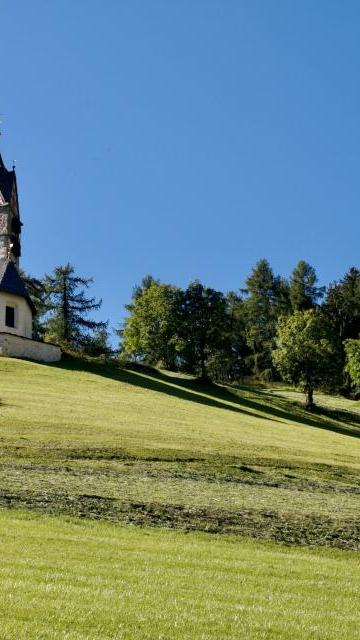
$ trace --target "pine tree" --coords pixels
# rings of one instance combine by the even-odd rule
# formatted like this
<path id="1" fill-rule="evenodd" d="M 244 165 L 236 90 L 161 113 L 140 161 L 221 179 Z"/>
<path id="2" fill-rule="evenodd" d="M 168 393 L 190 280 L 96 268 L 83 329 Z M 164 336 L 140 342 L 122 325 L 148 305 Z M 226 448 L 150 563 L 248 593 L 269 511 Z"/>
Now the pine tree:
<path id="1" fill-rule="evenodd" d="M 360 272 L 357 268 L 352 267 L 339 282 L 332 283 L 329 287 L 323 307 L 334 326 L 335 331 L 337 332 L 341 340 L 358 338 L 360 331 Z"/>
<path id="2" fill-rule="evenodd" d="M 89 313 L 100 308 L 102 301 L 95 302 L 95 298 L 86 298 L 85 291 L 94 280 L 75 275 L 74 267 L 68 263 L 63 266 L 56 267 L 52 275 L 45 275 L 46 305 L 48 315 L 46 323 L 46 339 L 68 348 L 81 349 L 90 332 L 106 328 L 106 323 L 92 320 L 87 317 Z"/>
<path id="3" fill-rule="evenodd" d="M 255 375 L 261 375 L 264 377 L 271 377 L 273 369 L 271 353 L 274 346 L 274 339 L 276 332 L 276 321 L 278 313 L 277 297 L 276 293 L 279 280 L 275 278 L 274 274 L 267 260 L 262 258 L 256 265 L 251 274 L 246 281 L 247 288 L 244 291 L 247 296 L 245 303 L 246 325 L 246 340 L 252 354 L 252 370 Z"/>
<path id="4" fill-rule="evenodd" d="M 290 281 L 290 297 L 292 309 L 294 311 L 301 311 L 315 308 L 318 301 L 323 295 L 325 288 L 316 286 L 317 280 L 316 270 L 309 264 L 303 260 L 300 260 L 294 269 Z"/>

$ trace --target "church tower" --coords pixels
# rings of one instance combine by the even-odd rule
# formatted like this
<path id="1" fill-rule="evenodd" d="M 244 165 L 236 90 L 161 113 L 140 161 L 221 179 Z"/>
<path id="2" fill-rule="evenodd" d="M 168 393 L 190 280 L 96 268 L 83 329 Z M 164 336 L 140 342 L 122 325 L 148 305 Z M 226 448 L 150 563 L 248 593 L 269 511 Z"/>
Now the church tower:
<path id="1" fill-rule="evenodd" d="M 21 247 L 20 240 L 22 223 L 20 221 L 17 190 L 16 176 L 14 168 L 10 171 L 6 168 L 0 154 L 0 261 L 10 260 L 14 262 L 17 267 L 19 267 L 19 260 L 21 253 Z"/>
<path id="2" fill-rule="evenodd" d="M 0 356 L 23 358 L 45 362 L 53 362 L 61 359 L 61 351 L 58 346 L 33 339 L 33 317 L 37 312 L 19 270 L 19 260 L 21 253 L 21 246 L 20 241 L 22 224 L 20 220 L 16 176 L 14 168 L 7 170 L 0 153 Z"/>

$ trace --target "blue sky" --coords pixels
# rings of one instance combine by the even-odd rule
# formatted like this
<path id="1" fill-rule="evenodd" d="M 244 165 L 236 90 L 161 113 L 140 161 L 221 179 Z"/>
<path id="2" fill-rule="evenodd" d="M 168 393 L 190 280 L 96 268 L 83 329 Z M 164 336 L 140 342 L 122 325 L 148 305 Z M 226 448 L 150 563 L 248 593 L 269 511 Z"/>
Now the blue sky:
<path id="1" fill-rule="evenodd" d="M 340 277 L 350 265 L 360 266 L 359 244 L 360 164 L 360 3 L 351 1 L 229 0 L 116 0 L 0 1 L 2 52 L 0 98 L 2 126 L 1 150 L 8 166 L 16 159 L 21 211 L 24 224 L 22 267 L 36 276 L 70 260 L 81 274 L 95 277 L 94 294 L 104 299 L 100 315 L 115 327 L 124 315 L 123 304 L 129 300 L 133 285 L 147 273 L 184 287 L 194 277 L 224 291 L 241 287 L 258 258 L 267 256 L 276 273 L 288 275 L 301 257 L 315 266 L 322 284 Z"/>

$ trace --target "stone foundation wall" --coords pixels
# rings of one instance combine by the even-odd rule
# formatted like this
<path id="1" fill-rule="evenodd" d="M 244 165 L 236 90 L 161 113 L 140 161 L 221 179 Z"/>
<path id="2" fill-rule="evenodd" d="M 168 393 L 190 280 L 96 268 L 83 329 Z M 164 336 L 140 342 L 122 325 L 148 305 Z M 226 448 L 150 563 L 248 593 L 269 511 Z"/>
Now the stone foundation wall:
<path id="1" fill-rule="evenodd" d="M 28 359 L 43 362 L 53 362 L 61 360 L 61 349 L 57 346 L 49 343 L 45 343 L 23 337 L 10 334 L 11 333 L 0 332 L 0 356 L 13 357 L 24 359 Z"/>

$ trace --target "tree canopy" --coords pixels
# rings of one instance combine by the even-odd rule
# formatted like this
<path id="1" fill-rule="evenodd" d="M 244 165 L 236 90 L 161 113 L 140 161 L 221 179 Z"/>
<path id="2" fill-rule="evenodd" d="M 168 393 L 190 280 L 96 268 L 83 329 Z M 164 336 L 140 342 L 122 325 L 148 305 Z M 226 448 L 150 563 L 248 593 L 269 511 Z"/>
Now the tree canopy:
<path id="1" fill-rule="evenodd" d="M 323 314 L 312 309 L 305 311 L 297 311 L 292 316 L 284 317 L 279 320 L 277 332 L 277 347 L 273 352 L 273 360 L 284 380 L 301 387 L 306 395 L 306 407 L 310 410 L 314 407 L 313 396 L 314 390 L 320 386 L 331 386 L 337 379 L 339 368 L 339 345 L 333 335 L 329 321 Z"/>

